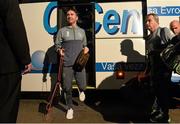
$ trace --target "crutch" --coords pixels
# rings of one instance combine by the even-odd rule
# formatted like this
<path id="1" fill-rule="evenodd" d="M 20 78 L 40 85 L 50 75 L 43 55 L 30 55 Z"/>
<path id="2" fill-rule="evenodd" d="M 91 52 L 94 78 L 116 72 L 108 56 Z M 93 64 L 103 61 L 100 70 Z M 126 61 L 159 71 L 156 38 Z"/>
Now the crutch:
<path id="1" fill-rule="evenodd" d="M 60 56 L 59 65 L 58 73 L 57 77 L 57 81 L 54 88 L 49 97 L 48 102 L 46 106 L 46 114 L 50 111 L 52 107 L 52 103 L 55 96 L 58 92 L 59 90 L 61 92 L 62 89 L 61 88 L 62 75 L 63 61 L 63 56 Z"/>

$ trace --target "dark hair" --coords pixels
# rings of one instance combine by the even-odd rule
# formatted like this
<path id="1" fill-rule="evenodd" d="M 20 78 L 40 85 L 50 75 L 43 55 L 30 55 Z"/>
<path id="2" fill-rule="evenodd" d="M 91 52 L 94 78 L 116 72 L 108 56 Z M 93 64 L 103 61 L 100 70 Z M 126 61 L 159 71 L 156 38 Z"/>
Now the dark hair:
<path id="1" fill-rule="evenodd" d="M 159 18 L 157 14 L 153 13 L 149 13 L 147 16 L 147 17 L 152 16 L 153 16 L 154 20 L 159 24 Z"/>
<path id="2" fill-rule="evenodd" d="M 69 11 L 74 11 L 78 17 L 78 12 L 76 8 L 74 7 L 69 7 L 66 12 L 67 13 Z"/>

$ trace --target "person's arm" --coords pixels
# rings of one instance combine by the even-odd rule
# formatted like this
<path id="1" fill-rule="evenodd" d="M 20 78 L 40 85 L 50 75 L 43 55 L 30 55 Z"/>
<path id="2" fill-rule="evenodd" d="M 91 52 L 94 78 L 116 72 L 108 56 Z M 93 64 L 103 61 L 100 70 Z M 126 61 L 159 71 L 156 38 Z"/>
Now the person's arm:
<path id="1" fill-rule="evenodd" d="M 174 35 L 171 34 L 170 30 L 166 27 L 164 27 L 164 33 L 165 35 L 164 36 L 166 41 L 165 41 L 167 44 L 170 43 L 170 42 Z"/>
<path id="2" fill-rule="evenodd" d="M 89 48 L 87 46 L 87 40 L 86 35 L 84 29 L 83 32 L 83 37 L 84 35 L 83 40 L 83 46 L 84 54 L 88 53 L 89 52 Z"/>
<path id="3" fill-rule="evenodd" d="M 17 0 L 8 0 L 8 3 L 6 17 L 5 21 L 6 23 L 6 31 L 8 39 L 8 41 L 15 54 L 17 58 L 20 63 L 21 64 L 25 65 L 30 63 L 30 61 L 29 46 L 25 29 L 21 13 L 19 6 L 19 4 Z"/>
<path id="4" fill-rule="evenodd" d="M 61 30 L 59 30 L 56 36 L 55 43 L 55 50 L 58 51 L 61 47 L 62 37 Z"/>
<path id="5" fill-rule="evenodd" d="M 31 62 L 29 46 L 28 42 L 25 28 L 21 13 L 19 6 L 19 4 L 17 0 L 6 0 L 6 4 L 5 21 L 5 34 L 7 38 L 9 44 L 17 60 L 20 65 L 21 66 L 25 66 L 24 69 L 25 73 L 31 70 L 31 66 L 30 62 Z"/>
<path id="6" fill-rule="evenodd" d="M 57 34 L 56 36 L 55 43 L 55 51 L 59 53 L 57 54 L 64 56 L 64 49 L 62 47 L 62 30 L 60 29 Z"/>

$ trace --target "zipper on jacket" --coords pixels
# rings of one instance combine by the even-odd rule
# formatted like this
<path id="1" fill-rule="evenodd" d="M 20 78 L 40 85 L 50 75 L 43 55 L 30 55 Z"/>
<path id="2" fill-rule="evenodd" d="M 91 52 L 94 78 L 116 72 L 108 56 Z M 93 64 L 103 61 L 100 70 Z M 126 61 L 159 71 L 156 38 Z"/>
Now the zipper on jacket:
<path id="1" fill-rule="evenodd" d="M 76 37 L 75 36 L 75 28 L 71 28 L 73 29 L 74 39 L 74 41 Z"/>

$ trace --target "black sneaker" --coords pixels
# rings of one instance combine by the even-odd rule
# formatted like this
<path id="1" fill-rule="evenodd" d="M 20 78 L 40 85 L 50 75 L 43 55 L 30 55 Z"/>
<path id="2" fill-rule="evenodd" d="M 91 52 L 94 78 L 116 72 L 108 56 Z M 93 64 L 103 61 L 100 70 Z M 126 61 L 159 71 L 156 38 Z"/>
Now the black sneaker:
<path id="1" fill-rule="evenodd" d="M 165 116 L 164 114 L 160 113 L 156 115 L 150 117 L 150 121 L 156 123 L 169 123 L 170 121 L 170 120 L 169 116 Z"/>

